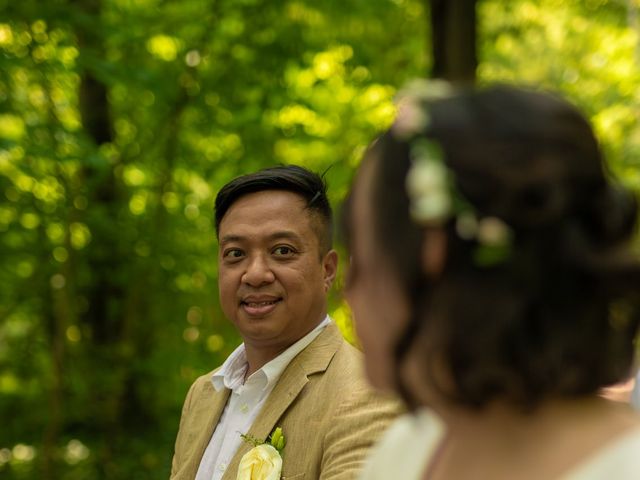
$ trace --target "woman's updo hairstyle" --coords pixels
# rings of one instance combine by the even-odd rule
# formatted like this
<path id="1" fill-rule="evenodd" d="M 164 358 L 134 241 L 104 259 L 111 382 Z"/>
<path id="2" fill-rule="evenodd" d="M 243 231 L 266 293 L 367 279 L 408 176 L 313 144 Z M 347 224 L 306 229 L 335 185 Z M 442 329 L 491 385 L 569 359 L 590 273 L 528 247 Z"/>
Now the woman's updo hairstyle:
<path id="1" fill-rule="evenodd" d="M 408 293 L 412 312 L 410 322 L 396 349 L 397 373 L 410 348 L 423 352 L 423 370 L 429 382 L 451 401 L 478 408 L 497 398 L 525 408 L 534 408 L 543 398 L 585 395 L 622 379 L 630 373 L 639 321 L 637 295 L 640 291 L 640 265 L 627 248 L 636 225 L 637 205 L 634 195 L 608 178 L 597 141 L 587 121 L 572 105 L 554 95 L 507 86 L 494 86 L 478 90 L 454 92 L 439 98 L 418 99 L 425 121 L 417 137 L 437 145 L 452 182 L 453 193 L 470 205 L 477 219 L 496 218 L 510 230 L 506 255 L 491 263 L 478 261 L 479 240 L 461 237 L 456 210 L 439 225 L 446 231 L 447 249 L 444 270 L 435 280 L 424 274 L 418 261 L 426 228 L 410 214 L 414 200 L 407 192 L 407 177 L 415 165 L 414 138 L 407 140 L 393 131 L 401 119 L 372 146 L 368 154 L 377 164 L 373 187 L 376 241 Z M 398 372 L 398 388 L 410 405 L 413 397 Z M 443 384 L 433 372 L 435 365 L 446 365 L 448 379 Z"/>

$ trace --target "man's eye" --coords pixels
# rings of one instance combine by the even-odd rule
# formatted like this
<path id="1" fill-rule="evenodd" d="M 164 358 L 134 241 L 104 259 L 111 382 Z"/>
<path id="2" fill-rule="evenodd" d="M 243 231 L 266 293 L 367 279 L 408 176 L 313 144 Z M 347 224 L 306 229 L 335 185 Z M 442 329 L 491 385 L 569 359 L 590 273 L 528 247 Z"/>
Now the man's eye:
<path id="1" fill-rule="evenodd" d="M 225 251 L 223 255 L 224 258 L 231 259 L 237 259 L 242 257 L 243 256 L 243 252 L 241 250 L 237 249 L 230 249 L 226 251 Z"/>
<path id="2" fill-rule="evenodd" d="M 290 256 L 294 254 L 295 252 L 291 247 L 285 246 L 277 246 L 273 251 L 274 254 L 278 256 Z"/>

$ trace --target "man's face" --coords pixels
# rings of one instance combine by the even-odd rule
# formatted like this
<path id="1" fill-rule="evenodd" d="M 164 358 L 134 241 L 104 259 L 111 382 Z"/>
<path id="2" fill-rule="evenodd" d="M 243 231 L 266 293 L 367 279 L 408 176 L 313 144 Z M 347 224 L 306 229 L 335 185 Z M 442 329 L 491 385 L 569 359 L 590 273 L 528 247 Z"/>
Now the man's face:
<path id="1" fill-rule="evenodd" d="M 301 196 L 288 191 L 268 190 L 245 195 L 236 200 L 223 217 L 219 227 L 219 290 L 222 308 L 225 314 L 237 327 L 247 346 L 274 351 L 282 351 L 313 329 L 326 316 L 326 295 L 335 276 L 338 256 L 334 250 L 321 256 L 319 240 L 312 226 L 313 219 Z"/>

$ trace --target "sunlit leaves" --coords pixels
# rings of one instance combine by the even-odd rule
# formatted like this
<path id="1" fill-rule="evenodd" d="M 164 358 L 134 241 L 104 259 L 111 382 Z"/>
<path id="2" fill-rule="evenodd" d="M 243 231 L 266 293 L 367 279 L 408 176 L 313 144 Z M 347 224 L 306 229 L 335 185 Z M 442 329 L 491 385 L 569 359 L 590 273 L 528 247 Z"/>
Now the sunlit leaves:
<path id="1" fill-rule="evenodd" d="M 625 167 L 639 166 L 638 155 L 640 151 L 638 113 L 640 101 L 636 92 L 640 80 L 638 31 L 628 22 L 627 11 L 615 2 L 561 2 L 550 0 L 535 2 L 523 0 L 509 2 L 489 1 L 481 2 L 482 30 L 487 34 L 482 38 L 483 43 L 479 75 L 482 82 L 505 81 L 535 85 L 562 92 L 575 102 L 591 117 L 598 135 L 604 144 L 610 165 L 626 181 L 637 184 L 640 179 L 640 169 Z"/>
<path id="2" fill-rule="evenodd" d="M 15 220 L 17 216 L 17 212 L 15 208 L 7 205 L 0 205 L 0 231 L 6 231 L 11 223 Z"/>
<path id="3" fill-rule="evenodd" d="M 6 24 L 0 24 L 0 46 L 9 45 L 13 43 L 13 32 L 10 25 Z"/>
<path id="4" fill-rule="evenodd" d="M 140 186 L 144 184 L 147 177 L 146 173 L 142 169 L 135 165 L 129 165 L 124 168 L 123 175 L 123 179 L 126 184 L 130 186 Z"/>
<path id="5" fill-rule="evenodd" d="M 34 229 L 39 226 L 41 221 L 40 216 L 33 212 L 24 212 L 20 217 L 20 223 L 24 228 L 29 229 Z"/>
<path id="6" fill-rule="evenodd" d="M 339 45 L 320 52 L 305 55 L 306 61 L 302 64 L 292 63 L 284 73 L 291 101 L 265 118 L 282 131 L 284 137 L 275 143 L 274 155 L 284 163 L 296 163 L 298 158 L 304 158 L 307 165 L 317 169 L 326 166 L 350 160 L 349 152 L 370 141 L 374 134 L 389 125 L 394 115 L 392 97 L 396 89 L 369 82 L 370 75 L 366 67 L 352 63 L 353 49 L 347 45 Z M 341 144 L 342 150 L 336 153 L 335 146 Z"/>
<path id="7" fill-rule="evenodd" d="M 355 345 L 359 344 L 357 338 L 350 309 L 346 303 L 341 303 L 331 312 L 331 316 L 345 337 L 351 344 Z"/>
<path id="8" fill-rule="evenodd" d="M 63 247 L 59 246 L 53 248 L 52 253 L 53 258 L 59 263 L 63 263 L 67 261 L 69 257 L 69 254 L 67 249 Z"/>
<path id="9" fill-rule="evenodd" d="M 286 132 L 294 132 L 297 126 L 302 126 L 309 135 L 324 137 L 331 133 L 333 124 L 327 120 L 320 117 L 312 110 L 302 105 L 296 104 L 292 104 L 284 107 L 279 111 L 275 122 L 277 126 L 281 128 Z"/>
<path id="10" fill-rule="evenodd" d="M 161 60 L 168 62 L 175 60 L 181 47 L 181 42 L 176 38 L 166 35 L 157 35 L 150 38 L 147 42 L 147 48 L 150 53 Z"/>
<path id="11" fill-rule="evenodd" d="M 236 175 L 277 163 L 299 163 L 326 174 L 333 204 L 341 202 L 364 149 L 394 119 L 393 94 L 408 78 L 427 75 L 430 62 L 425 4 L 422 0 L 367 1 L 149 0 L 108 0 L 85 2 L 12 2 L 16 17 L 0 19 L 0 217 L 0 365 L 0 407 L 10 392 L 23 425 L 0 428 L 0 476 L 15 465 L 33 465 L 28 448 L 40 440 L 49 410 L 32 408 L 48 403 L 54 364 L 51 345 L 63 346 L 65 403 L 56 461 L 70 468 L 60 478 L 93 478 L 79 467 L 103 468 L 103 478 L 158 478 L 167 475 L 157 460 L 157 451 L 170 451 L 181 402 L 190 380 L 219 363 L 240 340 L 221 313 L 216 297 L 216 241 L 211 219 L 214 196 L 221 185 Z M 640 134 L 638 130 L 638 33 L 628 22 L 625 2 L 606 0 L 562 1 L 486 0 L 480 1 L 480 81 L 516 81 L 560 89 L 591 115 L 616 172 L 640 186 Z M 124 433 L 118 464 L 98 455 L 111 447 L 97 432 L 102 420 L 123 429 L 136 428 L 135 435 Z M 346 336 L 354 339 L 349 311 L 337 293 L 331 300 L 330 311 Z M 97 146 L 82 121 L 101 106 L 107 139 Z M 87 99 L 87 77 L 105 88 L 108 103 Z M 87 431 L 91 442 L 80 441 L 66 428 Z M 26 436 L 35 431 L 37 439 L 7 440 L 8 435 Z M 138 437 L 151 424 L 151 439 Z M 99 14 L 86 8 L 100 3 Z M 134 425 L 144 415 L 144 426 Z"/>
<path id="12" fill-rule="evenodd" d="M 80 222 L 74 222 L 69 225 L 70 236 L 70 240 L 72 247 L 79 250 L 85 247 L 91 240 L 91 233 L 87 225 Z"/>
<path id="13" fill-rule="evenodd" d="M 19 116 L 8 114 L 0 114 L 0 139 L 4 139 L 8 140 L 17 141 L 21 140 L 25 133 L 25 127 L 24 122 Z"/>

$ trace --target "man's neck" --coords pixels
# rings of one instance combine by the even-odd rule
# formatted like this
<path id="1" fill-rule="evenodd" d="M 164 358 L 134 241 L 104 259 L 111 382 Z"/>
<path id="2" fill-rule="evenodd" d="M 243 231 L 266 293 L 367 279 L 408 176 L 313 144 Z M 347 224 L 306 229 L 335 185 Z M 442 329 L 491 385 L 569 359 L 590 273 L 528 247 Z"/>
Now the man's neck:
<path id="1" fill-rule="evenodd" d="M 269 348 L 265 348 L 264 346 L 258 347 L 245 343 L 245 349 L 248 366 L 245 376 L 245 380 L 250 376 L 272 360 L 276 358 L 293 344 Z"/>
<path id="2" fill-rule="evenodd" d="M 245 351 L 248 367 L 245 375 L 245 379 L 260 369 L 265 365 L 276 358 L 284 352 L 290 347 L 304 338 L 317 328 L 324 321 L 324 317 L 318 324 L 314 325 L 311 329 L 298 338 L 285 344 L 279 344 L 267 345 L 259 343 L 254 343 L 245 339 Z"/>

